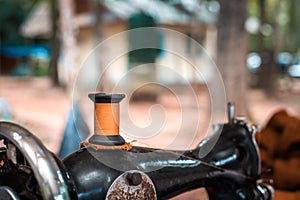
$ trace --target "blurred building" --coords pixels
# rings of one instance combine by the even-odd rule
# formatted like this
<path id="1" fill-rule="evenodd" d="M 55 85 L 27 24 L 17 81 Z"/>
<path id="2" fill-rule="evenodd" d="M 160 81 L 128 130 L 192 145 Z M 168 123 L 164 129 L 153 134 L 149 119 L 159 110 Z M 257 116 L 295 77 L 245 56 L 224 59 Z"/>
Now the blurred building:
<path id="1" fill-rule="evenodd" d="M 86 57 L 91 51 L 100 41 L 123 31 L 128 30 L 128 21 L 130 17 L 136 13 L 142 12 L 152 16 L 155 20 L 158 27 L 166 28 L 181 32 L 189 36 L 201 44 L 210 56 L 214 57 L 216 45 L 216 30 L 215 26 L 218 10 L 218 6 L 215 1 L 208 2 L 200 4 L 196 1 L 170 1 L 171 3 L 165 1 L 155 0 L 148 1 L 132 0 L 125 1 L 115 0 L 111 0 L 103 1 L 99 4 L 92 1 L 78 0 L 74 0 L 74 32 L 76 36 L 79 49 L 79 59 L 80 67 L 88 65 L 90 69 L 88 76 L 92 74 L 97 74 L 96 71 L 100 69 L 96 58 L 95 63 L 85 62 Z M 52 33 L 48 2 L 42 1 L 37 4 L 21 28 L 22 34 L 27 37 L 49 37 Z M 162 53 L 156 60 L 157 63 L 173 67 L 189 80 L 202 82 L 200 77 L 197 81 L 192 67 L 188 67 L 189 63 L 181 58 Z M 201 63 L 200 51 L 193 47 L 190 40 L 180 41 L 174 42 L 174 37 L 171 33 L 167 32 L 162 34 L 163 40 L 162 47 L 175 45 L 181 48 L 188 58 L 196 60 L 195 63 Z M 116 81 L 128 70 L 128 55 L 123 55 L 113 62 L 107 73 L 109 80 Z M 115 48 L 128 48 L 127 38 L 124 38 L 123 42 L 119 43 L 115 46 L 110 46 L 106 48 L 104 52 L 99 52 L 99 58 L 108 57 L 113 54 Z M 160 76 L 161 72 L 156 72 L 158 77 L 169 83 L 176 81 L 172 77 Z M 204 76 L 212 76 L 208 66 L 202 65 L 204 69 L 202 70 Z"/>

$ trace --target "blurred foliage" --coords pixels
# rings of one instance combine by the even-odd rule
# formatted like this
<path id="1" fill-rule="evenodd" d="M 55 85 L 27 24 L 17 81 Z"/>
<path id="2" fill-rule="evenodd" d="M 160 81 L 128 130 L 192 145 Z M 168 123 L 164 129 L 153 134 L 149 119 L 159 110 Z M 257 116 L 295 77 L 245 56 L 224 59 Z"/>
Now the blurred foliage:
<path id="1" fill-rule="evenodd" d="M 34 58 L 31 57 L 28 62 L 29 66 L 30 66 L 32 75 L 37 76 L 45 76 L 49 75 L 49 60 L 38 59 Z"/>
<path id="2" fill-rule="evenodd" d="M 0 33 L 1 45 L 18 45 L 23 44 L 25 40 L 24 39 L 21 35 L 19 29 L 19 28 L 22 23 L 26 18 L 27 15 L 35 2 L 35 0 L 0 0 Z"/>
<path id="3" fill-rule="evenodd" d="M 300 0 L 248 0 L 248 11 L 249 17 L 255 17 L 259 19 L 260 25 L 268 24 L 271 28 L 272 34 L 268 35 L 262 35 L 261 30 L 256 34 L 249 34 L 249 51 L 258 51 L 261 46 L 265 50 L 271 50 L 276 48 L 276 51 L 287 51 L 293 53 L 297 53 L 299 49 L 300 43 L 300 24 L 297 22 L 300 17 Z M 261 19 L 261 9 L 264 9 L 265 15 L 265 19 Z M 266 2 L 264 8 L 260 8 L 260 2 L 262 1 Z M 262 40 L 259 40 L 258 37 L 262 37 Z M 261 21 L 264 20 L 264 22 Z"/>

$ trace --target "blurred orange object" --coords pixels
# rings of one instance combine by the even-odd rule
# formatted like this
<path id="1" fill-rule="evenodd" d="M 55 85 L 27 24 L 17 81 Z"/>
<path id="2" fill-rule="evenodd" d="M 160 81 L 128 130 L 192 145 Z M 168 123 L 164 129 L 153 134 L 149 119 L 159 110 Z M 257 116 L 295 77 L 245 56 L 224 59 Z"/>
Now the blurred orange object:
<path id="1" fill-rule="evenodd" d="M 300 190 L 300 119 L 296 117 L 289 115 L 285 110 L 280 110 L 271 117 L 265 128 L 262 129 L 256 136 L 260 150 L 261 157 L 262 163 L 262 172 L 271 168 L 271 172 L 264 175 L 267 178 L 274 179 L 274 185 L 275 189 L 293 191 Z"/>

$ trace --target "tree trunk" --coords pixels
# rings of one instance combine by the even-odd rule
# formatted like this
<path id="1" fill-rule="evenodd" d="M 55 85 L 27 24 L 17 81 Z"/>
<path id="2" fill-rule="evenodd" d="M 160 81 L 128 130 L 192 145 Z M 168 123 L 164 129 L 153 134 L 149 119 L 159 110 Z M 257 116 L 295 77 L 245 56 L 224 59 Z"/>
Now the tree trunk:
<path id="1" fill-rule="evenodd" d="M 102 42 L 104 35 L 104 29 L 105 25 L 103 19 L 103 15 L 104 11 L 102 6 L 101 5 L 101 1 L 100 3 L 97 1 L 91 0 L 90 3 L 92 14 L 95 20 L 93 25 L 92 38 L 94 47 L 96 47 Z M 97 79 L 100 78 L 99 82 L 97 85 L 97 90 L 103 92 L 111 92 L 109 87 L 109 82 L 106 77 L 105 70 L 104 72 L 105 67 L 102 63 L 101 58 L 103 56 L 101 51 L 103 51 L 103 49 L 97 48 L 94 49 L 95 53 L 93 54 L 92 54 L 95 64 L 94 68 L 95 67 L 96 67 L 95 72 L 97 72 L 97 74 L 101 74 L 101 77 L 96 77 Z"/>
<path id="2" fill-rule="evenodd" d="M 59 86 L 58 71 L 58 65 L 59 47 L 58 30 L 57 23 L 58 15 L 57 0 L 50 0 L 50 9 L 52 25 L 51 47 L 51 51 L 50 70 L 50 75 L 54 86 Z"/>
<path id="3" fill-rule="evenodd" d="M 290 3 L 290 15 L 289 32 L 289 39 L 287 40 L 288 44 L 289 45 L 287 45 L 290 52 L 296 52 L 294 51 L 298 48 L 294 47 L 296 46 L 296 29 L 296 23 L 294 22 L 299 21 L 294 17 L 296 17 L 295 12 L 296 14 L 296 2 L 295 0 L 291 0 Z"/>
<path id="4" fill-rule="evenodd" d="M 64 75 L 66 80 L 64 80 L 68 90 L 69 92 L 75 78 L 75 74 L 77 69 L 78 69 L 77 62 L 78 64 L 78 55 L 77 42 L 75 32 L 74 9 L 73 0 L 59 0 L 60 21 L 61 21 L 60 27 L 61 33 L 62 49 L 61 53 L 62 57 L 62 62 L 61 60 L 62 66 L 60 67 L 64 68 L 60 71 L 64 71 L 66 74 Z"/>
<path id="5" fill-rule="evenodd" d="M 278 17 L 277 16 L 279 12 L 280 14 L 280 9 L 281 1 L 283 0 L 276 0 L 275 5 L 273 16 L 273 22 L 274 26 L 273 31 L 273 36 L 272 41 L 274 48 L 274 54 L 275 56 L 278 55 L 280 49 L 281 41 L 282 38 L 280 36 L 281 34 L 280 25 L 278 21 Z"/>
<path id="6" fill-rule="evenodd" d="M 300 28 L 298 20 L 300 15 L 300 4 L 299 0 L 291 0 L 290 3 L 290 10 L 289 15 L 290 20 L 289 25 L 289 32 L 288 36 L 289 36 L 287 41 L 288 45 L 288 50 L 293 53 L 298 51 L 299 49 L 300 42 L 300 38 L 299 34 Z"/>
<path id="7" fill-rule="evenodd" d="M 239 115 L 246 115 L 246 103 L 247 83 L 247 74 L 246 59 L 248 48 L 247 44 L 248 42 L 247 32 L 245 30 L 244 25 L 247 15 L 247 0 L 233 0 L 229 2 L 226 0 L 219 0 L 221 8 L 219 17 L 218 26 L 218 51 L 217 64 L 223 77 L 225 88 L 226 90 L 227 100 L 235 103 L 238 116 Z"/>
<path id="8" fill-rule="evenodd" d="M 265 39 L 265 36 L 264 36 L 261 31 L 258 38 L 259 42 L 259 52 L 261 56 L 262 60 L 261 68 L 259 72 L 259 76 L 258 85 L 270 96 L 274 96 L 274 92 L 275 86 L 274 87 L 275 81 L 274 73 L 275 71 L 275 64 L 276 66 L 275 60 L 274 43 L 272 43 L 272 47 L 268 49 L 266 47 L 264 43 Z M 260 21 L 261 26 L 267 23 L 266 14 L 266 0 L 258 0 L 259 5 L 260 17 L 261 23 Z M 274 34 L 273 37 L 275 37 Z"/>
<path id="9" fill-rule="evenodd" d="M 260 26 L 264 25 L 265 23 L 266 25 L 266 0 L 258 0 L 258 4 L 260 21 Z M 265 50 L 264 47 L 264 35 L 260 32 L 259 31 L 258 40 L 258 46 L 259 44 L 258 48 L 260 48 L 257 50 L 261 52 Z"/>

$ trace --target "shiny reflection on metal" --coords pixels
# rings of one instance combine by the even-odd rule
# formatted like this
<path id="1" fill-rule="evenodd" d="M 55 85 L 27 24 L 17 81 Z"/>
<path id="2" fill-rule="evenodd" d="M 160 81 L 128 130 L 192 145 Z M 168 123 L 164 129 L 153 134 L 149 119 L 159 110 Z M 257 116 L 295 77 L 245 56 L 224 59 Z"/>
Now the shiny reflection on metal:
<path id="1" fill-rule="evenodd" d="M 20 200 L 20 199 L 16 193 L 12 188 L 6 186 L 2 186 L 1 188 L 0 186 L 0 200 Z"/>
<path id="2" fill-rule="evenodd" d="M 261 195 L 261 199 L 264 200 L 273 200 L 274 198 L 274 192 L 275 192 L 273 187 L 267 184 L 260 184 L 256 186 L 258 187 L 257 188 L 258 190 Z"/>
<path id="3" fill-rule="evenodd" d="M 234 155 L 229 156 L 224 159 L 219 160 L 215 162 L 210 163 L 215 166 L 223 166 L 233 161 L 237 160 L 238 157 L 237 154 L 232 154 Z"/>
<path id="4" fill-rule="evenodd" d="M 259 129 L 255 128 L 254 127 L 253 125 L 252 127 L 252 131 L 250 131 L 251 137 L 252 142 L 256 151 L 256 155 L 258 160 L 257 166 L 259 174 L 261 171 L 261 158 L 260 156 L 258 144 L 257 145 L 255 137 L 256 131 Z"/>
<path id="5" fill-rule="evenodd" d="M 106 200 L 113 200 L 117 199 L 128 200 L 134 199 L 147 200 L 157 200 L 157 197 L 155 188 L 153 183 L 149 176 L 143 172 L 136 170 L 132 170 L 125 172 L 122 174 L 117 178 L 115 180 L 110 187 L 108 191 L 106 196 Z"/>
<path id="6" fill-rule="evenodd" d="M 234 123 L 235 115 L 235 107 L 233 103 L 229 102 L 228 105 L 228 120 L 230 124 L 233 124 Z"/>
<path id="7" fill-rule="evenodd" d="M 18 125 L 8 122 L 0 122 L 0 136 L 3 136 L 15 145 L 21 152 L 27 160 L 33 171 L 36 179 L 40 187 L 41 192 L 44 199 L 60 199 L 67 200 L 71 199 L 68 192 L 66 182 L 63 177 L 61 172 L 55 160 L 51 154 L 42 144 L 36 137 L 27 130 Z"/>
<path id="8" fill-rule="evenodd" d="M 194 167 L 198 166 L 201 162 L 200 160 L 184 160 L 176 159 L 178 160 L 173 160 L 169 159 L 171 160 L 162 160 L 158 162 L 159 161 L 146 161 L 140 164 L 141 167 L 142 165 L 142 169 L 145 169 L 151 167 L 159 167 L 157 166 L 166 167 L 176 167 L 183 168 L 190 167 Z M 173 153 L 179 156 L 181 155 L 175 152 Z M 171 150 L 170 153 L 172 153 Z"/>

